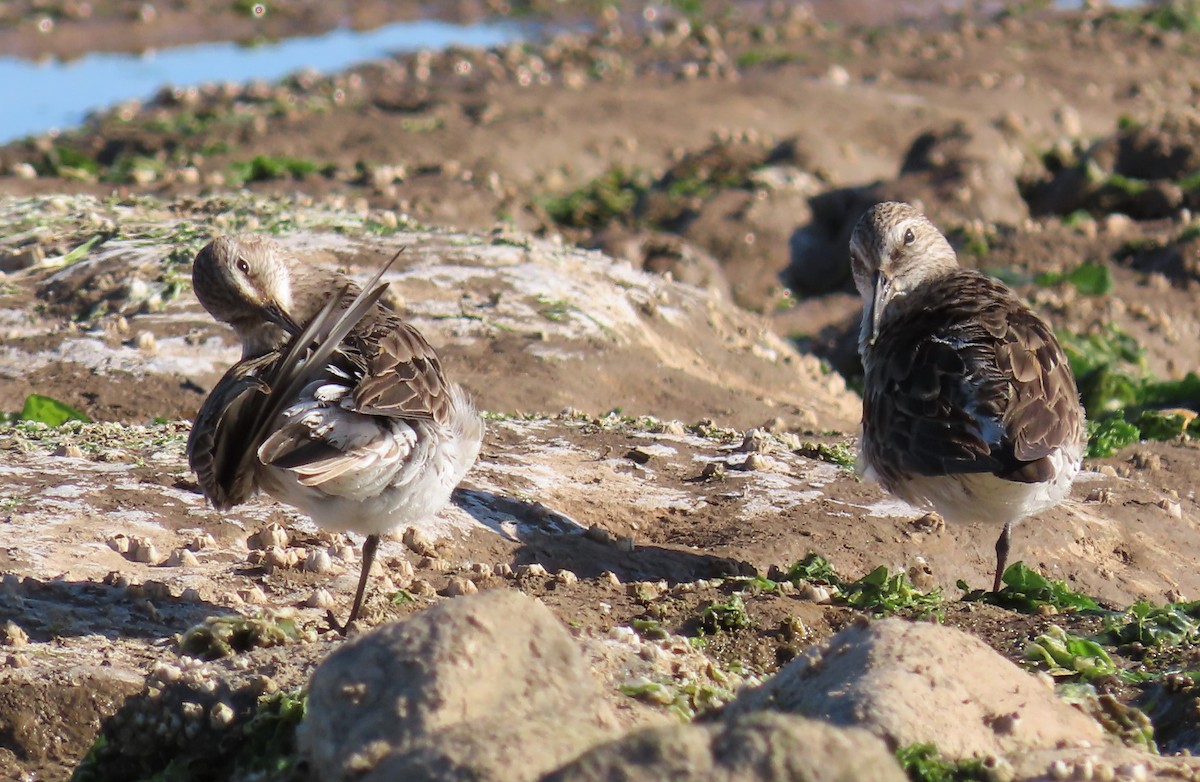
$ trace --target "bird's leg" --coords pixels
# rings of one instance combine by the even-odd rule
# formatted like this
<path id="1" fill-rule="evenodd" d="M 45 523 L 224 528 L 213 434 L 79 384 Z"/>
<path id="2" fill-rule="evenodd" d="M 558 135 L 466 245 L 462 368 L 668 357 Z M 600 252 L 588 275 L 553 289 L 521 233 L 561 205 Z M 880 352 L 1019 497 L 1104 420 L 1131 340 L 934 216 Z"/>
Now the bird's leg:
<path id="1" fill-rule="evenodd" d="M 1005 524 L 1003 530 L 996 542 L 995 548 L 997 561 L 992 593 L 999 593 L 1002 583 L 1002 576 L 1005 569 L 1008 556 L 1011 538 L 1011 522 Z"/>
<path id="2" fill-rule="evenodd" d="M 379 535 L 368 535 L 363 545 L 361 574 L 352 608 L 345 624 L 338 626 L 331 610 L 327 615 L 327 620 L 333 629 L 343 636 L 358 617 L 363 600 L 371 566 L 374 560 L 379 542 Z"/>

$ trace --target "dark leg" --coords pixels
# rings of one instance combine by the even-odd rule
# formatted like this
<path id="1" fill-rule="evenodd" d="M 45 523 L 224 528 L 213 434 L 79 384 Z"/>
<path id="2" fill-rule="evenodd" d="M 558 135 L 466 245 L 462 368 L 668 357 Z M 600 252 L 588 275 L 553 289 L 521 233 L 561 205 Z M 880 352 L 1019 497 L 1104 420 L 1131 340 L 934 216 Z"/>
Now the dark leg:
<path id="1" fill-rule="evenodd" d="M 1009 550 L 1011 538 L 1011 523 L 1006 523 L 996 543 L 995 548 L 997 560 L 993 589 L 993 593 L 999 593 L 1002 583 L 1001 579 L 1006 566 Z"/>
<path id="2" fill-rule="evenodd" d="M 352 608 L 345 625 L 338 626 L 331 610 L 327 615 L 327 619 L 332 627 L 344 636 L 349 628 L 358 617 L 362 603 L 369 574 L 379 542 L 379 535 L 368 535 L 363 545 L 361 574 Z"/>

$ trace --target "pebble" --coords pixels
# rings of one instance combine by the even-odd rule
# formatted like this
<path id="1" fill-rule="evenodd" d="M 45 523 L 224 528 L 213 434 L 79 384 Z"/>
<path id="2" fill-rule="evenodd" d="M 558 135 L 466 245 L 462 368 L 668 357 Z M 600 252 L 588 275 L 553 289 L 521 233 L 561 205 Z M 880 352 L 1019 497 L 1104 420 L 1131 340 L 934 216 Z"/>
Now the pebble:
<path id="1" fill-rule="evenodd" d="M 493 569 L 491 565 L 484 563 L 473 563 L 470 569 L 473 574 L 482 577 L 489 577 L 493 575 Z"/>
<path id="2" fill-rule="evenodd" d="M 7 655 L 5 659 L 5 666 L 14 669 L 26 668 L 31 665 L 31 661 L 27 655 L 18 652 Z"/>
<path id="3" fill-rule="evenodd" d="M 130 548 L 130 539 L 124 533 L 118 533 L 108 538 L 107 543 L 111 549 L 121 554 L 125 554 L 129 552 Z"/>
<path id="4" fill-rule="evenodd" d="M 499 563 L 494 568 L 495 575 L 504 578 L 512 578 L 514 575 L 514 571 L 511 565 L 507 563 Z"/>
<path id="5" fill-rule="evenodd" d="M 555 580 L 559 583 L 567 585 L 572 585 L 578 583 L 579 579 L 577 574 L 570 570 L 562 569 L 555 574 Z"/>
<path id="6" fill-rule="evenodd" d="M 618 575 L 611 571 L 606 571 L 600 575 L 601 582 L 605 582 L 612 587 L 621 587 L 621 581 Z"/>
<path id="7" fill-rule="evenodd" d="M 517 575 L 524 577 L 544 577 L 549 575 L 545 567 L 538 563 L 532 563 L 519 566 L 517 570 Z"/>

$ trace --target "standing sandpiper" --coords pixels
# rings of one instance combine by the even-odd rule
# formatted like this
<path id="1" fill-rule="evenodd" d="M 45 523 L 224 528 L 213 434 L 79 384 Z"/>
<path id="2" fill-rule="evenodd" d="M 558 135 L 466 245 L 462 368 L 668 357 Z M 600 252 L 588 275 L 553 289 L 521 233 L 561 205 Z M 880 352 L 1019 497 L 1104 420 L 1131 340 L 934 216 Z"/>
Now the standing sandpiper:
<path id="1" fill-rule="evenodd" d="M 1004 525 L 995 547 L 997 560 L 993 591 L 999 591 L 1009 549 L 1012 528 L 1021 518 L 1049 509 L 1065 498 L 1079 470 L 1087 439 L 1084 418 L 1073 373 L 1051 329 L 1002 284 L 975 271 L 959 268 L 954 250 L 935 226 L 915 208 L 904 203 L 888 202 L 872 206 L 857 223 L 849 243 L 853 274 L 864 303 L 859 345 L 865 372 L 860 468 L 866 477 L 878 480 L 887 491 L 913 504 L 933 507 L 948 521 L 996 521 Z"/>
<path id="2" fill-rule="evenodd" d="M 217 238 L 198 253 L 192 273 L 196 296 L 211 316 L 232 326 L 243 344 L 243 359 L 226 373 L 199 410 L 188 444 L 189 460 L 205 496 L 222 511 L 245 501 L 258 489 L 308 514 L 323 529 L 365 533 L 360 581 L 347 622 L 339 627 L 330 611 L 330 624 L 342 634 L 360 613 L 367 578 L 381 535 L 400 526 L 421 523 L 439 511 L 479 454 L 484 424 L 465 390 L 446 381 L 436 352 L 416 330 L 378 302 L 387 286 L 378 283 L 382 270 L 363 291 L 340 274 L 303 264 L 275 241 L 250 235 Z"/>

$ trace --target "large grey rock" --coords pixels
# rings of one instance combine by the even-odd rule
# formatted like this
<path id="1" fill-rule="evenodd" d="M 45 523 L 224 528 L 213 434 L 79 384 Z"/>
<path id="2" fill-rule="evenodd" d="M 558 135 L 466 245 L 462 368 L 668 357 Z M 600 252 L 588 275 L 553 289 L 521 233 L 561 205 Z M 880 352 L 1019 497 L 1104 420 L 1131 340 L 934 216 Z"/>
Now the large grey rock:
<path id="1" fill-rule="evenodd" d="M 515 591 L 497 590 L 445 602 L 404 622 L 384 626 L 348 643 L 329 657 L 313 675 L 305 720 L 298 731 L 299 750 L 311 760 L 318 780 L 503 780 L 509 782 L 535 779 L 599 743 L 613 738 L 618 731 L 617 719 L 603 701 L 576 643 L 544 605 Z"/>
<path id="2" fill-rule="evenodd" d="M 819 722 L 777 713 L 762 713 L 724 723 L 681 725 L 642 731 L 593 750 L 562 769 L 544 778 L 543 782 L 655 782 L 674 779 L 695 782 L 902 782 L 907 778 L 881 740 L 862 730 L 837 728 Z"/>
<path id="3" fill-rule="evenodd" d="M 1099 723 L 1057 698 L 1049 682 L 1020 669 L 972 635 L 939 625 L 887 619 L 845 630 L 787 666 L 763 686 L 743 694 L 728 707 L 731 716 L 768 708 L 820 719 L 839 726 L 859 726 L 886 740 L 891 747 L 930 742 L 946 757 L 994 756 L 1057 747 L 1099 746 L 1107 741 Z"/>

